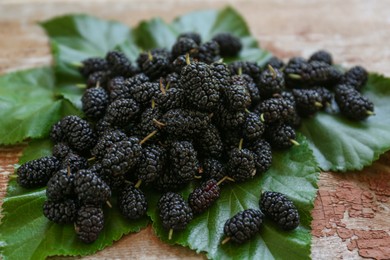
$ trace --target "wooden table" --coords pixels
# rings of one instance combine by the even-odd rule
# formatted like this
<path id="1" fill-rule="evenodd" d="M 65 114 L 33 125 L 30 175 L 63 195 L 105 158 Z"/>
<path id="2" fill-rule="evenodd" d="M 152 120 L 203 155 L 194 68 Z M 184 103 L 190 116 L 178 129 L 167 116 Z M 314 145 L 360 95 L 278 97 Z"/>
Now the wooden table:
<path id="1" fill-rule="evenodd" d="M 307 1 L 303 0 L 255 1 L 240 0 L 228 2 L 246 18 L 253 34 L 261 43 L 262 47 L 285 59 L 295 55 L 307 56 L 317 49 L 324 48 L 332 52 L 336 62 L 346 66 L 361 64 L 371 71 L 379 72 L 390 76 L 390 26 L 389 1 L 338 1 L 334 0 L 322 1 L 317 0 Z M 362 257 L 382 259 L 390 259 L 390 153 L 386 153 L 378 162 L 360 172 L 338 173 L 322 172 L 319 182 L 319 190 L 312 215 L 313 240 L 312 255 L 313 259 L 358 259 Z M 158 16 L 168 21 L 174 17 L 192 10 L 224 7 L 227 2 L 199 0 L 195 1 L 153 1 L 149 0 L 137 1 L 71 1 L 27 0 L 3 1 L 0 5 L 0 74 L 17 70 L 49 64 L 51 59 L 48 41 L 43 32 L 35 23 L 62 14 L 80 12 L 92 14 L 99 17 L 119 20 L 131 26 L 136 25 L 140 20 Z M 204 257 L 184 248 L 166 245 L 157 239 L 150 227 L 136 234 L 127 235 L 110 247 L 87 258 L 163 258 L 168 259 L 191 258 L 198 259 Z M 13 165 L 18 160 L 24 145 L 0 147 L 0 198 L 4 197 L 8 175 L 13 172 Z"/>

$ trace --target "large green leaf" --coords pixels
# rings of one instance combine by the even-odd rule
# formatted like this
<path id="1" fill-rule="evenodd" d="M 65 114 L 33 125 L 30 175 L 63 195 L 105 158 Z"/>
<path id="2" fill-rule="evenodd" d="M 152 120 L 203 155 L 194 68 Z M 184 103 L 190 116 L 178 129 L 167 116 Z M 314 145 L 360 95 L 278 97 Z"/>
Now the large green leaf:
<path id="1" fill-rule="evenodd" d="M 168 240 L 168 231 L 163 229 L 156 206 L 160 194 L 154 193 L 150 201 L 149 214 L 153 221 L 153 227 L 156 233 L 164 242 L 178 244 L 189 247 L 199 252 L 206 252 L 208 257 L 218 259 L 310 259 L 311 236 L 310 232 L 311 212 L 317 189 L 317 179 L 319 175 L 319 170 L 315 162 L 314 157 L 304 138 L 300 137 L 301 145 L 293 148 L 286 152 L 274 152 L 272 168 L 264 174 L 244 183 L 236 184 L 230 184 L 222 188 L 221 198 L 209 210 L 196 217 L 188 226 L 186 230 L 174 232 L 172 240 Z M 223 227 L 226 220 L 238 212 L 250 208 L 258 208 L 259 199 L 262 190 L 270 190 L 284 193 L 293 200 L 299 211 L 301 219 L 301 225 L 295 230 L 291 232 L 282 231 L 271 222 L 266 220 L 259 234 L 253 239 L 242 245 L 231 243 L 220 245 L 223 238 Z M 190 187 L 183 192 L 188 195 Z"/>
<path id="2" fill-rule="evenodd" d="M 30 190 L 24 189 L 17 185 L 16 181 L 12 180 L 9 184 L 7 197 L 4 200 L 1 213 L 5 216 L 1 219 L 0 230 L 0 254 L 5 259 L 44 259 L 48 256 L 59 255 L 88 255 L 100 250 L 118 240 L 124 235 L 131 232 L 137 232 L 148 225 L 150 219 L 146 218 L 135 221 L 127 221 L 120 213 L 114 197 L 111 201 L 114 207 L 110 208 L 106 207 L 104 212 L 105 220 L 105 226 L 98 239 L 92 244 L 85 244 L 79 241 L 75 233 L 73 225 L 60 225 L 52 223 L 43 216 L 42 211 L 43 203 L 46 199 L 45 189 L 38 189 Z M 24 151 L 19 163 L 38 158 L 42 156 L 49 155 L 51 150 L 51 144 L 49 140 L 38 140 L 30 143 Z"/>
<path id="3" fill-rule="evenodd" d="M 79 113 L 75 108 L 66 101 L 59 98 L 54 87 L 55 80 L 52 68 L 40 68 L 21 71 L 0 76 L 0 144 L 13 144 L 22 141 L 27 138 L 40 138 L 46 136 L 49 132 L 52 125 L 65 115 Z"/>
<path id="4" fill-rule="evenodd" d="M 56 77 L 58 84 L 58 88 L 57 92 L 70 101 L 77 107 L 81 108 L 80 98 L 83 92 L 76 84 L 85 82 L 78 71 L 76 64 L 85 59 L 92 57 L 104 57 L 108 51 L 116 49 L 125 42 L 132 47 L 132 52 L 126 52 L 133 61 L 137 56 L 139 52 L 133 40 L 132 30 L 127 26 L 118 22 L 102 20 L 88 15 L 66 15 L 41 23 L 47 34 L 49 36 L 55 63 L 56 73 Z"/>
<path id="5" fill-rule="evenodd" d="M 375 106 L 375 115 L 362 122 L 354 122 L 337 115 L 322 113 L 313 118 L 306 120 L 300 130 L 308 139 L 321 168 L 324 170 L 343 171 L 352 170 L 359 170 L 366 166 L 370 165 L 374 160 L 378 159 L 380 155 L 390 149 L 390 105 L 389 101 L 390 95 L 390 79 L 376 74 L 371 74 L 363 94 L 372 100 Z"/>

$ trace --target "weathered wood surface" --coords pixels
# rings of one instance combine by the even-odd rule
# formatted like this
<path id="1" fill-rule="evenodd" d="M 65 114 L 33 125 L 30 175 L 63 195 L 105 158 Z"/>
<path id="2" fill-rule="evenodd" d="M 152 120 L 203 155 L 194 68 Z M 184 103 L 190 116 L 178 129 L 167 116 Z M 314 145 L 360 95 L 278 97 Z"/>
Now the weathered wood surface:
<path id="1" fill-rule="evenodd" d="M 336 62 L 348 66 L 360 64 L 371 70 L 390 76 L 390 26 L 389 1 L 339 1 L 333 0 L 325 1 L 313 0 L 247 1 L 243 0 L 235 1 L 155 1 L 70 1 L 28 0 L 6 1 L 0 2 L 0 74 L 12 71 L 49 64 L 51 59 L 47 38 L 36 22 L 67 13 L 88 13 L 104 18 L 119 20 L 131 26 L 136 24 L 141 20 L 159 16 L 168 21 L 179 15 L 193 10 L 224 7 L 227 3 L 238 9 L 248 22 L 252 32 L 258 39 L 263 47 L 283 58 L 299 55 L 307 56 L 314 51 L 321 48 L 327 49 L 334 54 Z M 312 232 L 313 236 L 312 257 L 316 259 L 358 259 L 364 257 L 390 260 L 390 154 L 388 153 L 372 166 L 358 172 L 341 174 L 323 172 L 320 177 L 318 194 L 313 212 Z M 125 236 L 112 246 L 87 258 L 173 259 L 188 258 L 200 259 L 205 256 L 196 254 L 188 249 L 164 244 L 156 238 L 150 227 L 138 233 Z M 4 198 L 8 175 L 13 172 L 13 165 L 21 154 L 23 145 L 0 148 L 0 198 Z"/>

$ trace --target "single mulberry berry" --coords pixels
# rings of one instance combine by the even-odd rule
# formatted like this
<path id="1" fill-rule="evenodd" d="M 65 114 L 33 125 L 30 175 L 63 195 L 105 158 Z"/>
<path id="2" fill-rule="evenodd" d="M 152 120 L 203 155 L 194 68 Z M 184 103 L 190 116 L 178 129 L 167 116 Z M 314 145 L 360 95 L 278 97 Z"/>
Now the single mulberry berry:
<path id="1" fill-rule="evenodd" d="M 149 58 L 151 54 L 153 56 L 156 55 L 163 56 L 169 59 L 168 60 L 172 59 L 171 58 L 171 52 L 164 48 L 156 48 L 149 51 L 140 53 L 136 61 L 140 69 L 143 65 Z"/>
<path id="2" fill-rule="evenodd" d="M 230 86 L 226 86 L 222 89 L 223 93 L 224 99 L 227 103 L 225 107 L 232 111 L 238 111 L 243 110 L 251 105 L 251 98 L 250 94 L 247 89 L 243 86 L 239 85 L 228 85 Z"/>
<path id="3" fill-rule="evenodd" d="M 53 175 L 60 167 L 60 162 L 56 157 L 52 156 L 47 156 L 41 158 L 30 161 L 23 164 L 17 169 L 17 181 L 19 185 L 25 188 L 35 188 L 45 186 L 49 180 Z"/>
<path id="4" fill-rule="evenodd" d="M 243 136 L 248 140 L 255 140 L 261 138 L 265 130 L 265 126 L 260 117 L 258 114 L 251 112 L 247 115 L 243 128 Z"/>
<path id="5" fill-rule="evenodd" d="M 110 76 L 110 71 L 97 71 L 90 74 L 87 79 L 86 84 L 88 88 L 94 88 L 99 87 L 106 88 L 106 87 L 111 75 Z"/>
<path id="6" fill-rule="evenodd" d="M 255 141 L 249 145 L 248 149 L 252 151 L 254 156 L 254 160 L 256 168 L 256 172 L 258 173 L 262 173 L 267 171 L 271 166 L 272 162 L 272 154 L 271 145 L 266 141 L 262 139 Z"/>
<path id="7" fill-rule="evenodd" d="M 103 118 L 98 121 L 97 122 L 95 125 L 95 131 L 99 138 L 103 136 L 106 132 L 111 131 L 119 130 L 120 128 L 105 120 L 104 116 Z"/>
<path id="8" fill-rule="evenodd" d="M 235 148 L 229 153 L 227 167 L 227 171 L 230 177 L 232 177 L 235 181 L 240 182 L 247 181 L 245 180 L 252 179 L 256 174 L 256 167 L 254 159 L 254 153 L 249 150 L 244 148 L 238 147 L 240 148 Z"/>
<path id="9" fill-rule="evenodd" d="M 155 122 L 155 120 L 159 121 L 162 115 L 163 114 L 159 111 L 161 110 L 156 107 L 154 108 L 149 108 L 145 110 L 144 111 L 141 115 L 140 117 L 140 121 L 138 123 L 135 131 L 138 136 L 142 137 L 142 138 L 155 131 L 159 131 L 159 127 Z M 153 137 L 156 137 L 160 134 L 158 133 Z"/>
<path id="10" fill-rule="evenodd" d="M 160 84 L 155 82 L 146 82 L 135 86 L 130 89 L 130 93 L 132 97 L 135 101 L 141 105 L 145 106 L 149 104 L 151 104 L 152 99 L 154 99 L 157 95 L 157 94 L 161 92 L 160 88 Z"/>
<path id="11" fill-rule="evenodd" d="M 61 162 L 61 169 L 67 169 L 69 166 L 69 168 L 71 172 L 75 172 L 81 169 L 85 169 L 88 168 L 88 163 L 87 159 L 77 154 L 73 153 L 69 153 Z"/>
<path id="12" fill-rule="evenodd" d="M 81 100 L 82 102 L 82 107 L 83 111 L 87 117 L 96 120 L 104 116 L 106 108 L 108 105 L 109 101 L 109 97 L 106 91 L 102 88 L 88 88 L 84 93 Z"/>
<path id="13" fill-rule="evenodd" d="M 327 51 L 323 50 L 319 50 L 311 55 L 308 61 L 311 62 L 316 61 L 323 62 L 329 65 L 331 65 L 333 64 L 332 55 Z"/>
<path id="14" fill-rule="evenodd" d="M 256 63 L 255 62 L 243 61 L 236 61 L 229 64 L 230 72 L 231 70 L 232 75 L 235 75 L 246 74 L 250 76 L 256 81 L 260 76 L 261 70 L 260 66 Z"/>
<path id="15" fill-rule="evenodd" d="M 74 153 L 70 147 L 65 143 L 64 143 L 60 142 L 62 143 L 58 143 L 53 146 L 52 151 L 53 157 L 54 155 L 57 159 L 61 161 L 62 160 L 70 153 Z"/>
<path id="16" fill-rule="evenodd" d="M 274 56 L 270 58 L 267 62 L 264 67 L 267 68 L 270 66 L 274 68 L 274 69 L 278 69 L 281 70 L 285 65 L 283 61 L 277 57 Z"/>
<path id="17" fill-rule="evenodd" d="M 184 67 L 188 64 L 186 63 L 194 63 L 195 61 L 196 60 L 192 57 L 188 55 L 180 55 L 172 62 L 171 66 L 171 70 L 175 72 L 176 73 L 180 74 L 183 68 Z"/>
<path id="18" fill-rule="evenodd" d="M 262 193 L 261 198 L 259 205 L 265 214 L 267 216 L 277 223 L 278 226 L 285 230 L 290 230 L 294 229 L 299 226 L 299 215 L 298 211 L 292 201 L 285 196 L 284 194 L 276 192 L 267 191 Z"/>
<path id="19" fill-rule="evenodd" d="M 263 98 L 269 98 L 273 96 L 274 94 L 278 94 L 282 92 L 284 90 L 285 86 L 284 74 L 277 69 L 274 68 L 270 66 L 265 70 L 261 73 L 258 84 L 259 84 L 259 88 Z"/>
<path id="20" fill-rule="evenodd" d="M 144 73 L 149 77 L 152 79 L 158 79 L 158 78 L 166 76 L 169 72 L 170 67 L 170 63 L 169 58 L 163 55 L 161 55 L 155 54 L 157 55 L 150 54 L 150 55 L 146 61 L 142 64 L 141 68 Z"/>
<path id="21" fill-rule="evenodd" d="M 138 219 L 144 216 L 145 216 L 147 208 L 147 203 L 146 198 L 143 192 L 132 185 L 127 185 L 121 192 L 119 198 L 118 196 L 118 201 L 120 212 L 121 210 L 122 215 L 129 219 Z"/>
<path id="22" fill-rule="evenodd" d="M 353 86 L 357 91 L 361 91 L 362 88 L 366 83 L 368 79 L 368 72 L 361 66 L 354 66 L 345 73 L 342 80 L 342 83 L 348 85 Z"/>
<path id="23" fill-rule="evenodd" d="M 104 226 L 104 217 L 102 208 L 94 205 L 84 205 L 78 210 L 76 219 L 75 224 L 75 230 L 78 237 L 82 242 L 87 243 L 91 243 L 95 241 L 98 237 Z"/>
<path id="24" fill-rule="evenodd" d="M 220 50 L 220 54 L 223 56 L 232 57 L 238 55 L 242 48 L 242 44 L 240 39 L 230 33 L 220 33 L 216 35 L 211 39 L 218 43 Z"/>
<path id="25" fill-rule="evenodd" d="M 192 210 L 194 214 L 198 214 L 203 212 L 207 210 L 220 196 L 220 188 L 218 185 L 217 181 L 213 179 L 210 179 L 202 184 L 201 186 L 197 188 L 192 192 L 190 194 L 188 199 L 188 203 Z"/>
<path id="26" fill-rule="evenodd" d="M 64 224 L 71 223 L 75 220 L 77 213 L 76 205 L 74 201 L 73 200 L 55 201 L 51 201 L 49 200 L 44 202 L 43 209 L 43 213 L 45 217 L 54 222 L 58 224 Z"/>
<path id="27" fill-rule="evenodd" d="M 295 141 L 296 137 L 295 131 L 291 126 L 283 124 L 278 124 L 280 125 L 276 125 L 268 126 L 268 127 L 266 131 L 266 140 L 270 142 L 272 147 L 274 148 L 281 149 L 285 149 L 289 148 L 294 145 L 298 145 L 299 144 Z"/>
<path id="28" fill-rule="evenodd" d="M 216 107 L 220 101 L 220 94 L 219 90 L 218 85 L 214 83 L 214 80 L 210 66 L 202 62 L 195 62 L 187 65 L 183 68 L 181 74 L 180 83 L 186 91 L 188 100 L 196 109 L 203 111 L 211 111 L 216 108 Z"/>
<path id="29" fill-rule="evenodd" d="M 153 144 L 148 146 L 147 146 L 142 149 L 142 155 L 139 161 L 137 168 L 136 177 L 143 182 L 147 184 L 155 181 L 159 176 L 163 174 L 166 163 L 167 156 L 166 151 L 163 147 L 158 145 Z"/>
<path id="30" fill-rule="evenodd" d="M 108 64 L 111 71 L 113 75 L 118 76 L 130 77 L 134 75 L 136 72 L 136 70 L 132 65 L 130 61 L 126 56 L 125 54 L 117 51 L 111 51 L 107 53 L 106 58 Z"/>
<path id="31" fill-rule="evenodd" d="M 50 133 L 50 138 L 54 143 L 58 143 L 66 141 L 65 140 L 65 138 L 61 124 L 61 121 L 60 121 L 56 123 L 52 126 Z"/>
<path id="32" fill-rule="evenodd" d="M 302 59 L 292 59 L 287 65 L 284 70 L 287 80 L 288 86 L 293 87 L 297 85 L 307 85 L 309 86 L 326 84 L 330 82 L 332 83 L 338 81 L 340 76 L 341 76 L 333 67 L 326 63 L 320 61 L 316 61 L 308 62 Z"/>
<path id="33" fill-rule="evenodd" d="M 108 65 L 105 59 L 97 57 L 93 58 L 89 58 L 85 60 L 82 61 L 79 70 L 82 75 L 86 78 L 91 74 L 95 72 L 102 71 L 104 71 L 108 69 Z"/>
<path id="34" fill-rule="evenodd" d="M 126 134 L 120 130 L 108 130 L 100 137 L 98 141 L 94 147 L 91 151 L 91 153 L 97 160 L 101 160 L 104 156 L 109 148 L 114 144 L 121 141 L 125 141 L 127 138 Z"/>
<path id="35" fill-rule="evenodd" d="M 169 235 L 169 239 L 171 239 L 173 230 L 184 230 L 193 217 L 193 214 L 191 209 L 188 205 L 186 201 L 178 194 L 172 192 L 168 192 L 163 195 L 160 199 L 158 203 L 159 215 L 162 221 L 163 228 L 170 230 Z"/>
<path id="36" fill-rule="evenodd" d="M 282 98 L 270 98 L 262 102 L 255 108 L 254 112 L 260 114 L 263 121 L 267 124 L 271 124 L 281 122 L 290 122 L 295 115 L 295 108 L 291 102 Z"/>
<path id="37" fill-rule="evenodd" d="M 209 41 L 202 44 L 200 44 L 196 52 L 194 52 L 192 56 L 199 61 L 208 64 L 210 64 L 220 59 L 220 51 L 218 43 L 214 41 Z"/>
<path id="38" fill-rule="evenodd" d="M 231 81 L 233 85 L 240 85 L 245 87 L 248 91 L 250 95 L 251 101 L 251 106 L 253 106 L 257 105 L 260 101 L 261 98 L 259 89 L 255 82 L 254 81 L 249 75 L 245 74 L 241 74 L 239 75 L 235 75 L 231 77 Z"/>
<path id="39" fill-rule="evenodd" d="M 96 141 L 96 136 L 91 125 L 86 121 L 77 116 L 65 116 L 60 122 L 60 127 L 62 128 L 62 132 L 65 140 L 69 145 L 73 149 L 77 152 L 84 152 L 88 153 L 89 150 L 95 145 Z"/>
<path id="40" fill-rule="evenodd" d="M 218 129 L 212 124 L 210 124 L 208 128 L 201 134 L 196 138 L 194 140 L 197 150 L 201 156 L 205 157 L 209 157 L 220 158 L 222 155 L 223 149 L 223 145 Z"/>
<path id="41" fill-rule="evenodd" d="M 195 174 L 197 173 L 199 164 L 197 158 L 197 153 L 193 146 L 191 142 L 185 141 L 177 141 L 171 143 L 169 149 L 169 166 L 171 173 L 177 177 L 185 182 L 188 182 L 194 179 Z"/>
<path id="42" fill-rule="evenodd" d="M 224 233 L 227 238 L 221 243 L 224 244 L 230 240 L 236 243 L 240 244 L 245 242 L 254 236 L 259 232 L 261 225 L 263 221 L 264 215 L 260 210 L 254 209 L 248 209 L 238 213 L 231 218 L 227 220 L 224 226 Z"/>
<path id="43" fill-rule="evenodd" d="M 142 154 L 141 150 L 142 150 L 141 146 L 139 143 L 139 139 L 132 137 L 126 141 L 122 141 L 114 143 L 106 152 L 101 162 L 104 170 L 108 171 L 112 175 L 122 175 L 136 166 Z"/>
<path id="44" fill-rule="evenodd" d="M 206 129 L 211 121 L 209 115 L 201 112 L 187 109 L 173 109 L 168 111 L 162 116 L 161 121 L 164 125 L 162 129 L 165 132 L 170 135 L 178 136 L 186 136 L 190 137 L 202 133 Z"/>
<path id="45" fill-rule="evenodd" d="M 355 89 L 351 86 L 345 85 L 340 85 L 336 87 L 335 94 L 335 99 L 339 107 L 342 114 L 348 118 L 354 120 L 365 120 L 368 116 L 373 115 L 374 107 L 373 103 L 366 97 L 361 94 Z"/>
<path id="46" fill-rule="evenodd" d="M 329 107 L 331 104 L 333 99 L 333 95 L 331 91 L 324 87 L 317 87 L 313 89 L 319 94 L 323 108 Z"/>
<path id="47" fill-rule="evenodd" d="M 185 32 L 187 33 L 182 33 L 177 37 L 180 38 L 189 38 L 193 40 L 196 44 L 200 45 L 201 43 L 201 37 L 199 33 L 193 32 Z"/>
<path id="48" fill-rule="evenodd" d="M 50 179 L 47 183 L 46 194 L 46 195 L 50 201 L 60 201 L 66 199 L 64 198 L 69 198 L 73 197 L 74 193 L 74 173 L 73 173 L 67 169 L 62 169 L 55 173 Z"/>
<path id="49" fill-rule="evenodd" d="M 241 128 L 245 122 L 247 116 L 245 111 L 244 110 L 240 111 L 230 111 L 223 106 L 220 105 L 218 109 L 218 115 L 212 118 L 214 119 L 216 124 L 221 128 L 235 129 L 241 129 Z"/>
<path id="50" fill-rule="evenodd" d="M 169 89 L 165 90 L 162 92 L 160 91 L 155 97 L 156 106 L 162 110 L 163 111 L 167 111 L 173 109 L 182 108 L 186 106 L 186 97 L 185 92 L 183 89 L 171 87 Z"/>
<path id="51" fill-rule="evenodd" d="M 198 48 L 198 45 L 193 39 L 185 37 L 179 37 L 172 47 L 171 54 L 172 52 L 172 58 L 175 59 L 179 56 L 181 55 L 185 55 L 186 53 L 190 53 L 192 49 L 193 50 Z"/>
<path id="52" fill-rule="evenodd" d="M 225 63 L 221 62 L 215 62 L 211 64 L 210 67 L 214 81 L 215 83 L 219 85 L 218 88 L 221 89 L 227 86 L 231 85 L 231 75 L 230 71 L 228 67 Z M 239 84 L 242 82 L 236 83 L 239 85 L 245 85 L 243 84 Z"/>
<path id="53" fill-rule="evenodd" d="M 216 159 L 210 158 L 205 158 L 202 164 L 203 174 L 205 179 L 214 179 L 219 180 L 223 178 L 223 177 L 227 175 L 226 171 L 225 164 L 220 161 Z"/>
<path id="54" fill-rule="evenodd" d="M 139 104 L 134 100 L 132 99 L 118 99 L 113 102 L 108 106 L 105 117 L 104 118 L 108 123 L 119 126 L 124 126 L 128 124 L 133 120 L 135 119 L 138 114 L 140 110 Z"/>
<path id="55" fill-rule="evenodd" d="M 111 191 L 108 185 L 103 181 L 93 172 L 89 170 L 80 170 L 74 174 L 74 188 L 78 198 L 83 204 L 87 204 L 100 205 L 106 202 L 110 199 L 111 195 Z"/>
<path id="56" fill-rule="evenodd" d="M 314 89 L 293 89 L 292 93 L 293 93 L 297 110 L 300 116 L 305 117 L 314 115 L 316 113 L 323 108 L 323 104 L 322 99 L 320 92 Z"/>

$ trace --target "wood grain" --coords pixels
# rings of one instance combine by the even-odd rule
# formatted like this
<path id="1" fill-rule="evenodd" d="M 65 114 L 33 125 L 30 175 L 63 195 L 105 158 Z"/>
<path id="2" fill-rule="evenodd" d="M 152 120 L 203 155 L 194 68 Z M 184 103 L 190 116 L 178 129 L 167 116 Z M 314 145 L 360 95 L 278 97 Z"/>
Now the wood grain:
<path id="1" fill-rule="evenodd" d="M 238 9 L 248 22 L 252 32 L 266 49 L 285 59 L 295 55 L 302 55 L 306 57 L 315 50 L 325 48 L 334 54 L 336 62 L 348 66 L 360 64 L 371 70 L 390 76 L 390 17 L 388 13 L 389 1 L 338 1 L 334 0 L 324 1 L 310 0 L 248 1 L 244 0 L 234 1 L 159 1 L 76 1 L 21 0 L 17 1 L 2 1 L 0 8 L 0 74 L 26 68 L 49 64 L 51 59 L 47 38 L 36 22 L 67 13 L 87 13 L 104 18 L 119 20 L 131 26 L 136 25 L 141 20 L 159 16 L 168 21 L 179 15 L 193 10 L 224 7 L 227 3 Z M 390 154 L 385 154 L 378 162 L 362 171 L 344 174 L 323 172 L 320 177 L 318 194 L 313 212 L 312 232 L 313 236 L 312 257 L 316 259 L 358 259 L 363 257 L 379 259 L 390 259 L 390 174 Z M 157 239 L 150 227 L 138 233 L 126 236 L 112 246 L 85 259 L 146 259 L 199 259 L 205 257 L 185 248 L 166 245 Z M 0 148 L 0 198 L 4 197 L 7 177 L 13 170 L 13 164 L 17 162 L 23 146 L 13 146 Z"/>

